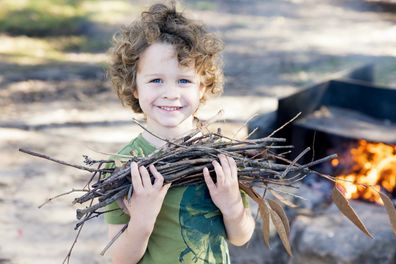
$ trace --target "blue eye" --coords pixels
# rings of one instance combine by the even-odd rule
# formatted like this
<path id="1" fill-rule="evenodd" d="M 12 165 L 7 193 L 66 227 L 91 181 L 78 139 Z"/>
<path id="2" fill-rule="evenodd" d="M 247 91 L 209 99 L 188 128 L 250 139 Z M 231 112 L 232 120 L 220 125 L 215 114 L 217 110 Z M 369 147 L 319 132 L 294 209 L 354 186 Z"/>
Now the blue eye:
<path id="1" fill-rule="evenodd" d="M 186 79 L 181 79 L 180 78 L 179 83 L 183 84 L 187 84 L 192 82 L 191 81 Z"/>
<path id="2" fill-rule="evenodd" d="M 160 79 L 154 79 L 149 82 L 153 83 L 162 83 L 162 80 Z"/>

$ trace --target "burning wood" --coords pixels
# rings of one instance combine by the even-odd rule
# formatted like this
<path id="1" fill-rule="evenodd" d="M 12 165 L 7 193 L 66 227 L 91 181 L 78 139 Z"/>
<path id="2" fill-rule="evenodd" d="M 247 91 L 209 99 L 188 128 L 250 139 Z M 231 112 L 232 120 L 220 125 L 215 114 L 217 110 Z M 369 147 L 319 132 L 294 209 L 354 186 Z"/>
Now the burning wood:
<path id="1" fill-rule="evenodd" d="M 337 176 L 337 183 L 344 191 L 344 195 L 349 199 L 362 199 L 384 205 L 380 195 L 379 191 L 385 191 L 391 194 L 395 191 L 396 185 L 396 146 L 393 146 L 382 143 L 370 143 L 364 140 L 360 140 L 357 147 L 352 148 L 346 153 L 339 158 L 331 160 L 332 165 L 341 172 Z"/>

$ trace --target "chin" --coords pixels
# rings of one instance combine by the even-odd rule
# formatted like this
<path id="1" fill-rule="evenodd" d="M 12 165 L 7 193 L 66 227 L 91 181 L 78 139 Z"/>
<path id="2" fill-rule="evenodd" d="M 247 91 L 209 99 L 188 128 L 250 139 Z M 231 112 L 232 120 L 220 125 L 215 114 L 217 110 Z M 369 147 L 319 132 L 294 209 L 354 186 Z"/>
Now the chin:
<path id="1" fill-rule="evenodd" d="M 159 123 L 162 127 L 171 128 L 175 128 L 179 126 L 181 122 L 161 122 Z"/>
<path id="2" fill-rule="evenodd" d="M 157 120 L 157 123 L 162 126 L 168 128 L 175 128 L 183 124 L 187 119 L 182 119 L 184 120 L 178 119 L 168 119 L 170 120 L 160 119 L 162 120 Z"/>

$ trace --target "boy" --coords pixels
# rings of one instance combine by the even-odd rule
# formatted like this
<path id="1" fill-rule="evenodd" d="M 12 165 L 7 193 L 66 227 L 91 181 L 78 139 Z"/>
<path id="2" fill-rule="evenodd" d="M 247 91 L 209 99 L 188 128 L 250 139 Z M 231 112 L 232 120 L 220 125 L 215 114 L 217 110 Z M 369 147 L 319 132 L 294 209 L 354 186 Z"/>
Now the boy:
<path id="1" fill-rule="evenodd" d="M 211 180 L 207 167 L 202 171 L 206 184 L 198 184 L 169 189 L 171 184 L 163 185 L 164 178 L 151 164 L 148 169 L 155 178 L 155 183 L 151 183 L 148 170 L 143 167 L 138 168 L 136 163 L 131 163 L 131 177 L 134 191 L 130 200 L 123 200 L 127 215 L 119 210 L 114 210 L 105 214 L 111 238 L 121 230 L 124 225 L 128 224 L 127 228 L 111 247 L 113 264 L 143 263 L 230 263 L 228 248 L 226 240 L 235 245 L 243 245 L 249 240 L 254 230 L 255 222 L 251 215 L 246 196 L 239 191 L 236 163 L 232 158 L 219 154 L 219 161 L 213 160 L 216 176 L 216 184 Z M 194 129 L 194 114 L 208 93 L 217 94 L 222 93 L 222 79 L 221 62 L 219 58 L 222 47 L 222 42 L 196 22 L 188 19 L 175 10 L 174 3 L 171 7 L 161 4 L 157 4 L 150 7 L 148 11 L 142 13 L 141 18 L 127 27 L 123 27 L 120 33 L 114 37 L 114 44 L 111 50 L 112 62 L 109 71 L 113 86 L 122 102 L 130 106 L 135 112 L 144 113 L 148 130 L 162 138 L 169 139 L 179 138 Z M 166 143 L 162 140 L 144 131 L 121 150 L 119 154 L 148 155 Z M 118 209 L 117 203 L 112 203 L 107 209 Z"/>

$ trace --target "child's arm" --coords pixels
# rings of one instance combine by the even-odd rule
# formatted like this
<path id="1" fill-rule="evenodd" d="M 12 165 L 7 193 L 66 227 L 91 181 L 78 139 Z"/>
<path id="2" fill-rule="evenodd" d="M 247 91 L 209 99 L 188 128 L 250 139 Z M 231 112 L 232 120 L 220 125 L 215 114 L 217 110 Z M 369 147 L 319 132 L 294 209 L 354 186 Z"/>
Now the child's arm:
<path id="1" fill-rule="evenodd" d="M 128 212 L 131 216 L 127 228 L 123 233 L 115 242 L 111 248 L 111 253 L 113 264 L 122 264 L 137 263 L 143 256 L 146 250 L 149 238 L 153 230 L 156 219 L 159 213 L 165 196 L 171 184 L 163 185 L 163 176 L 157 171 L 153 165 L 150 165 L 150 171 L 156 179 L 152 185 L 148 171 L 143 166 L 139 168 L 134 161 L 131 165 L 131 178 L 134 189 L 130 201 L 124 199 L 124 203 Z M 124 225 L 109 225 L 108 232 L 112 239 L 121 229 Z"/>
<path id="2" fill-rule="evenodd" d="M 203 170 L 204 178 L 209 190 L 212 200 L 222 213 L 224 222 L 226 228 L 228 239 L 232 244 L 240 246 L 249 241 L 253 233 L 255 226 L 255 222 L 252 216 L 249 208 L 244 208 L 239 188 L 237 172 L 237 167 L 235 161 L 230 157 L 221 154 L 219 155 L 220 163 L 213 161 L 212 163 L 216 173 L 216 185 L 210 177 L 207 167 Z"/>
<path id="3" fill-rule="evenodd" d="M 146 250 L 148 242 L 151 232 L 150 227 L 142 225 L 143 226 L 135 225 L 130 221 L 127 228 L 124 232 L 115 242 L 110 249 L 111 250 L 112 264 L 134 264 L 138 262 L 143 256 Z M 124 225 L 119 225 L 109 224 L 108 229 L 109 239 L 111 239 L 122 229 Z"/>
<path id="4" fill-rule="evenodd" d="M 241 246 L 249 241 L 254 231 L 255 227 L 255 221 L 251 213 L 250 208 L 244 208 L 241 202 L 241 209 L 235 209 L 234 213 L 230 211 L 229 215 L 225 215 L 223 211 L 223 220 L 225 225 L 228 238 L 229 242 L 237 246 Z"/>

